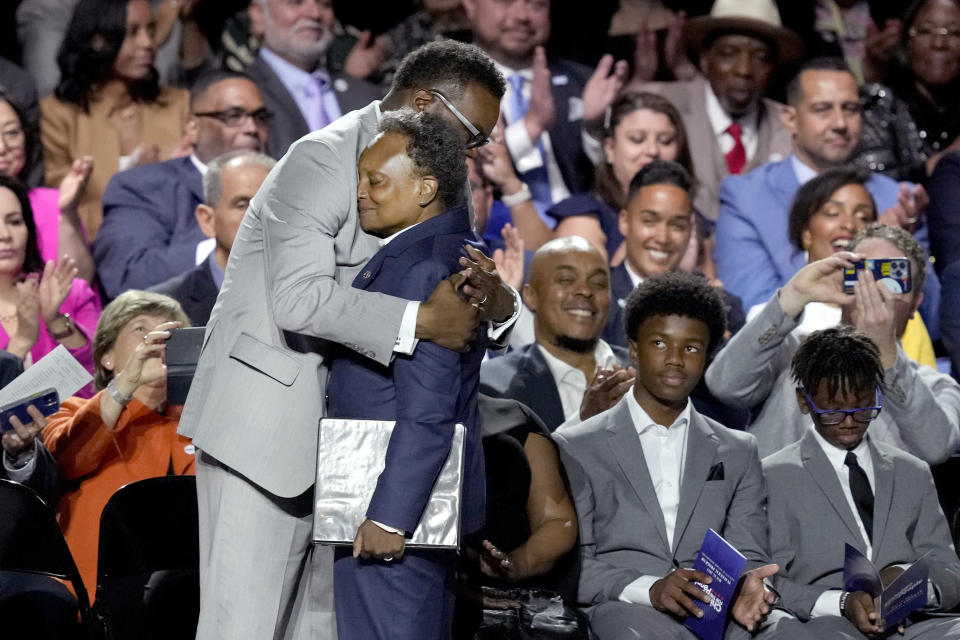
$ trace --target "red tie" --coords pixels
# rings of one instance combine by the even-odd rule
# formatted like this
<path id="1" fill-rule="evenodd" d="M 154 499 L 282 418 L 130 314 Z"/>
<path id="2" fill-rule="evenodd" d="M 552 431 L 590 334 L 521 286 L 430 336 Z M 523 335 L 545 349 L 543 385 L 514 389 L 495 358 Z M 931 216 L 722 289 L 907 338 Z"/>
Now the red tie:
<path id="1" fill-rule="evenodd" d="M 738 123 L 734 122 L 725 131 L 734 139 L 734 144 L 730 151 L 726 154 L 725 158 L 730 175 L 735 175 L 740 173 L 746 165 L 746 155 L 744 146 L 741 139 L 742 128 Z"/>

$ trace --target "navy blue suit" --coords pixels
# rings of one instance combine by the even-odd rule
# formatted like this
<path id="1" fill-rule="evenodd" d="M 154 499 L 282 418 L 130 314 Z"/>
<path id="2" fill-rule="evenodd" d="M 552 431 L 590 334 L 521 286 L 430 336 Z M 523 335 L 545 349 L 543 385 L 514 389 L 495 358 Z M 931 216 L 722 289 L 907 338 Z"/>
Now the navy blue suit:
<path id="1" fill-rule="evenodd" d="M 462 511 L 462 534 L 470 534 L 484 525 L 484 470 L 477 402 L 480 363 L 486 347 L 486 337 L 479 332 L 468 353 L 454 352 L 429 342 L 419 342 L 412 356 L 397 355 L 387 368 L 346 349 L 337 349 L 331 363 L 328 392 L 328 415 L 336 417 L 397 420 L 386 455 L 385 465 L 365 516 L 380 523 L 410 533 L 416 529 L 437 476 L 448 454 L 455 422 L 463 423 L 467 429 Z M 354 560 L 348 547 L 337 551 L 335 566 L 335 600 L 340 639 L 411 638 L 443 638 L 449 634 L 452 613 L 454 553 L 412 549 L 392 563 Z M 409 229 L 380 249 L 355 278 L 352 286 L 414 300 L 425 301 L 436 285 L 457 270 L 465 241 L 479 240 L 471 231 L 467 207 L 458 207 Z"/>
<path id="2" fill-rule="evenodd" d="M 102 287 L 106 296 L 111 299 L 128 289 L 147 289 L 193 268 L 196 264 L 196 245 L 207 238 L 197 225 L 195 207 L 203 202 L 202 175 L 188 156 L 119 172 L 109 182 L 103 197 L 103 222 L 94 242 L 93 255 Z"/>
<path id="3" fill-rule="evenodd" d="M 946 153 L 940 160 L 925 185 L 929 193 L 930 203 L 926 211 L 926 216 L 930 231 L 930 248 L 932 255 L 936 257 L 935 266 L 938 274 L 943 275 L 944 270 L 954 262 L 960 262 L 960 214 L 957 209 L 957 202 L 960 195 L 960 152 Z"/>
<path id="4" fill-rule="evenodd" d="M 170 296 L 179 302 L 193 326 L 205 326 L 208 322 L 219 292 L 218 288 L 212 276 L 208 259 L 191 270 L 174 277 L 151 288 L 150 291 Z"/>

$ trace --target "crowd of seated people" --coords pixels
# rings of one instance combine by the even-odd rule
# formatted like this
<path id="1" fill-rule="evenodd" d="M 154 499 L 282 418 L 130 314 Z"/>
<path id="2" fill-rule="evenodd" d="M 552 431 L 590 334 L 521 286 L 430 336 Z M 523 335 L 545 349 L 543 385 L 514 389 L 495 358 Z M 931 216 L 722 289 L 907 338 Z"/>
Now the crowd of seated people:
<path id="1" fill-rule="evenodd" d="M 294 387 L 291 361 L 320 354 L 317 410 L 372 418 L 371 390 L 350 380 L 406 371 L 448 354 L 442 337 L 421 328 L 424 308 L 447 310 L 451 326 L 480 322 L 459 345 L 462 379 L 449 378 L 458 417 L 482 439 L 486 504 L 471 503 L 452 586 L 442 581 L 429 638 L 694 638 L 682 623 L 705 603 L 693 563 L 708 528 L 722 535 L 747 558 L 724 638 L 878 638 L 885 628 L 866 593 L 842 590 L 843 541 L 874 559 L 887 583 L 930 550 L 929 599 L 900 631 L 911 638 L 960 638 L 960 618 L 936 617 L 960 604 L 960 562 L 950 540 L 956 489 L 944 482 L 960 441 L 960 1 L 789 0 L 610 0 L 589 8 L 553 0 L 404 0 L 380 16 L 326 0 L 68 0 L 20 0 L 1 15 L 19 36 L 0 67 L 0 390 L 53 352 L 72 356 L 92 378 L 54 413 L 3 423 L 1 478 L 27 485 L 54 511 L 88 593 L 96 594 L 100 513 L 115 490 L 133 481 L 231 464 L 203 455 L 178 429 L 182 407 L 167 404 L 165 345 L 173 328 L 215 325 L 228 289 L 249 276 L 251 245 L 264 252 L 264 277 L 290 277 L 299 288 L 381 286 L 408 301 L 390 359 L 324 333 L 276 326 L 280 346 L 237 344 L 228 357 L 253 371 L 245 348 L 261 347 L 267 377 Z M 380 637 L 390 616 L 335 590 L 377 593 L 398 569 L 436 571 L 431 554 L 411 549 L 376 554 L 357 541 L 365 556 L 298 556 L 298 572 L 327 572 L 306 594 L 285 583 L 276 637 Z M 60 638 L 75 622 L 76 598 L 59 581 L 0 568 L 0 610 L 5 618 L 46 621 L 23 632 Z M 471 223 L 455 232 L 471 239 L 453 282 L 464 307 L 436 306 L 420 263 L 390 253 L 452 214 Z M 464 74 L 453 84 L 400 87 L 414 97 L 400 105 L 397 86 L 416 51 L 454 41 L 468 42 L 493 70 L 499 94 Z M 314 233 L 332 241 L 316 261 L 336 272 L 333 286 L 271 251 L 271 242 Z M 857 261 L 896 258 L 909 261 L 910 290 L 894 292 Z M 611 26 L 576 59 L 571 15 L 588 11 Z M 351 203 L 332 227 L 317 224 L 301 235 L 301 214 L 322 203 Z M 488 314 L 485 284 L 513 294 L 513 314 L 505 322 Z M 310 144 L 349 153 L 341 166 L 301 165 Z M 300 512 L 313 493 L 282 495 L 250 483 L 282 511 Z M 405 533 L 371 515 L 366 544 Z M 358 271 L 379 251 L 403 272 Z M 265 184 L 284 206 L 251 216 Z M 373 205 L 400 212 L 405 220 L 371 225 Z M 560 608 L 536 624 L 532 603 L 543 599 Z M 455 158 L 423 160 L 438 139 Z M 399 187 L 397 167 L 417 191 L 376 195 Z M 470 185 L 470 199 L 446 183 L 453 174 Z M 350 114 L 371 109 L 356 139 Z M 455 127 L 425 142 L 421 128 Z M 334 304 L 325 289 L 302 304 Z M 441 117 L 390 114 L 401 107 Z M 422 79 L 441 72 L 423 62 Z M 201 639 L 218 637 L 201 621 Z"/>

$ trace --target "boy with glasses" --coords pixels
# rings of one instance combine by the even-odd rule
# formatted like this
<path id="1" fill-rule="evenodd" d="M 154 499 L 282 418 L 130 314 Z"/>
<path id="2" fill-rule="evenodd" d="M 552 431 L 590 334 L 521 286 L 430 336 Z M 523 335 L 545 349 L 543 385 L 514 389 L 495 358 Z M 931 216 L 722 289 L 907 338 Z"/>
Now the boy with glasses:
<path id="1" fill-rule="evenodd" d="M 960 638 L 960 618 L 929 618 L 930 611 L 950 611 L 960 600 L 960 562 L 951 542 L 948 524 L 939 505 L 928 465 L 895 447 L 865 436 L 871 422 L 881 413 L 884 370 L 879 349 L 866 335 L 847 325 L 812 332 L 796 351 L 791 369 L 796 385 L 796 398 L 801 410 L 813 423 L 801 440 L 764 459 L 763 466 L 768 488 L 768 521 L 771 558 L 781 569 L 774 583 L 781 596 L 780 604 L 807 624 L 817 638 L 875 637 L 884 634 L 884 625 L 869 593 L 843 591 L 844 542 L 856 547 L 880 569 L 884 584 L 888 584 L 929 551 L 928 604 L 910 616 L 901 627 L 906 638 Z"/>

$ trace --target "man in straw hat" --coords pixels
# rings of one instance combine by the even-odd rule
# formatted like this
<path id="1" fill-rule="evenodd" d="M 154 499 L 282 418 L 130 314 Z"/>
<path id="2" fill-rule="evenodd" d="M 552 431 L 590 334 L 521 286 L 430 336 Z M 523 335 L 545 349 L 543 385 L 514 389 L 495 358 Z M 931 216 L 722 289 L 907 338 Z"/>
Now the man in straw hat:
<path id="1" fill-rule="evenodd" d="M 803 52 L 803 42 L 794 32 L 783 27 L 774 0 L 717 0 L 709 15 L 690 19 L 683 29 L 687 45 L 698 53 L 701 76 L 685 81 L 666 83 L 648 83 L 639 88 L 659 93 L 671 101 L 681 112 L 686 128 L 696 176 L 701 184 L 693 205 L 707 218 L 716 220 L 718 213 L 718 188 L 723 177 L 748 171 L 764 163 L 786 157 L 790 151 L 790 136 L 779 117 L 783 105 L 763 97 L 776 65 L 798 61 Z"/>

